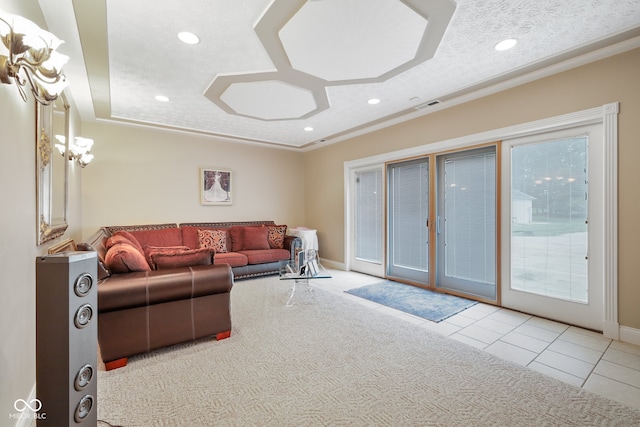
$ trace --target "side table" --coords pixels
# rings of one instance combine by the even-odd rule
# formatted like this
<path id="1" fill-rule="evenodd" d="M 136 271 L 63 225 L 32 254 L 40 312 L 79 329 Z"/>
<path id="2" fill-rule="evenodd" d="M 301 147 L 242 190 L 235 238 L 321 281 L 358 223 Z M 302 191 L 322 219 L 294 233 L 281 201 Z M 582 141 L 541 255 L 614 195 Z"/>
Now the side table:
<path id="1" fill-rule="evenodd" d="M 285 306 L 306 305 L 315 302 L 315 296 L 313 290 L 310 286 L 310 280 L 315 279 L 327 279 L 332 277 L 315 259 L 307 262 L 300 268 L 293 262 L 289 260 L 280 262 L 279 276 L 280 280 L 287 280 L 291 281 L 291 288 L 289 296 Z"/>

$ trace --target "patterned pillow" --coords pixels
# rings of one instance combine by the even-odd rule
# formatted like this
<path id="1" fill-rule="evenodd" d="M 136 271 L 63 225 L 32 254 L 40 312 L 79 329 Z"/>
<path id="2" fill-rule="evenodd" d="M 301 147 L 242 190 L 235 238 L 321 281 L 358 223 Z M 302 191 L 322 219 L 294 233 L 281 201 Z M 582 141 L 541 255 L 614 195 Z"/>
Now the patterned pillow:
<path id="1" fill-rule="evenodd" d="M 275 249 L 282 249 L 283 247 L 285 235 L 286 235 L 287 227 L 286 225 L 269 225 L 268 238 L 270 248 Z"/>
<path id="2" fill-rule="evenodd" d="M 206 229 L 204 230 L 198 230 L 198 239 L 200 248 L 210 248 L 214 249 L 216 253 L 227 253 L 227 230 L 212 230 Z"/>

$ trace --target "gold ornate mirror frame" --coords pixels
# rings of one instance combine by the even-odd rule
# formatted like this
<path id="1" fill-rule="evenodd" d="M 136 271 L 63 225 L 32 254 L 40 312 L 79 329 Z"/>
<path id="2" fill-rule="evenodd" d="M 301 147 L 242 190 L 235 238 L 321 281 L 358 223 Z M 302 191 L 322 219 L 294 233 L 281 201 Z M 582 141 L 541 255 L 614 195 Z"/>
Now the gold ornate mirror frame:
<path id="1" fill-rule="evenodd" d="M 68 149 L 69 133 L 69 105 L 63 93 L 53 102 L 46 106 L 36 102 L 36 173 L 37 195 L 37 244 L 39 245 L 63 235 L 68 226 L 67 215 L 69 153 Z M 65 155 L 61 155 L 55 144 L 62 143 L 55 135 L 62 137 Z"/>

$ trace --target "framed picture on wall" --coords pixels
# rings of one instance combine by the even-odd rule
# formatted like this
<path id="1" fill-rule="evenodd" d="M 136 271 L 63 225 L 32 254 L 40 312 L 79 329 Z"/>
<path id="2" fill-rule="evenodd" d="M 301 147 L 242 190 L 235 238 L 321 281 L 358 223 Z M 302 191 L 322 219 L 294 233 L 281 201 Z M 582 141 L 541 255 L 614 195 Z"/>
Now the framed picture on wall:
<path id="1" fill-rule="evenodd" d="M 64 252 L 69 252 L 76 251 L 76 245 L 74 239 L 67 239 L 56 244 L 49 247 L 48 252 L 49 255 Z"/>
<path id="2" fill-rule="evenodd" d="M 232 173 L 230 170 L 226 170 L 215 168 L 200 167 L 200 183 L 201 205 L 232 205 Z"/>

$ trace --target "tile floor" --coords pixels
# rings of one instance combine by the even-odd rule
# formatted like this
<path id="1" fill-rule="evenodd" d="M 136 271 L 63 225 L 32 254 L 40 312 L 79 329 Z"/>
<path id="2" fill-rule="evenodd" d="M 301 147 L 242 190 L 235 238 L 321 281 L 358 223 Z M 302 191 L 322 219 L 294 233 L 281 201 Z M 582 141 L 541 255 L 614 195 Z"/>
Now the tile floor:
<path id="1" fill-rule="evenodd" d="M 393 316 L 400 317 L 407 321 L 490 353 L 496 356 L 528 367 L 542 373 L 635 408 L 640 409 L 640 346 L 604 338 L 602 334 L 487 304 L 480 303 L 439 323 L 433 322 L 408 314 L 347 294 L 345 290 L 377 282 L 382 279 L 362 274 L 337 270 L 330 270 L 333 279 L 319 279 L 312 282 L 312 286 L 321 288 Z"/>

